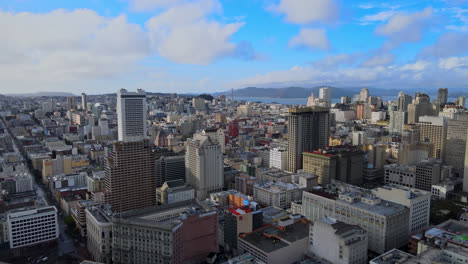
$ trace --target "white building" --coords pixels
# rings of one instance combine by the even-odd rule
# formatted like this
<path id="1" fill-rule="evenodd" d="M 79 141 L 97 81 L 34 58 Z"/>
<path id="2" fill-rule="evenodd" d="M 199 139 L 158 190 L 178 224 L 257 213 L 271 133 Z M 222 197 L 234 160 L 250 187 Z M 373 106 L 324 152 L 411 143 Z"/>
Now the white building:
<path id="1" fill-rule="evenodd" d="M 388 185 L 373 189 L 372 192 L 374 195 L 384 200 L 392 201 L 392 202 L 406 206 L 410 210 L 409 215 L 409 234 L 412 234 L 421 231 L 429 225 L 430 210 L 430 206 L 431 194 L 428 192 L 412 189 L 396 185 Z"/>
<path id="2" fill-rule="evenodd" d="M 283 209 L 287 209 L 291 207 L 291 202 L 296 201 L 300 201 L 302 198 L 302 193 L 305 187 L 295 183 L 285 183 L 280 181 L 276 182 L 272 181 L 267 181 L 259 183 L 255 183 L 253 187 L 253 195 L 255 200 L 259 203 L 264 206 L 275 206 Z"/>
<path id="3" fill-rule="evenodd" d="M 367 263 L 368 240 L 367 235 L 367 231 L 357 225 L 350 225 L 330 217 L 325 217 L 317 221 L 316 220 L 311 228 L 310 237 L 310 251 L 316 255 L 329 261 L 335 264 L 363 264 Z"/>
<path id="4" fill-rule="evenodd" d="M 396 134 L 400 135 L 402 134 L 404 129 L 404 125 L 407 124 L 408 117 L 408 113 L 407 112 L 399 111 L 390 111 L 389 126 L 389 133 L 392 134 Z"/>
<path id="5" fill-rule="evenodd" d="M 382 111 L 377 111 L 379 112 L 372 112 L 371 115 L 371 121 L 372 123 L 376 123 L 376 122 L 381 120 L 385 120 L 386 116 L 386 112 Z"/>
<path id="6" fill-rule="evenodd" d="M 17 193 L 31 191 L 33 190 L 33 181 L 31 175 L 28 173 L 21 173 L 14 176 L 16 185 L 16 191 Z"/>
<path id="7" fill-rule="evenodd" d="M 146 93 L 142 90 L 138 88 L 136 92 L 128 92 L 124 89 L 120 89 L 117 94 L 117 105 L 118 127 L 118 140 L 126 142 L 139 141 L 145 138 L 147 134 L 146 122 L 147 118 Z"/>
<path id="8" fill-rule="evenodd" d="M 353 131 L 352 134 L 352 144 L 355 146 L 359 145 L 363 145 L 366 144 L 367 140 L 367 135 L 365 131 Z"/>
<path id="9" fill-rule="evenodd" d="M 272 168 L 276 168 L 281 170 L 285 170 L 287 166 L 287 156 L 288 158 L 287 152 L 285 149 L 281 148 L 274 148 L 270 150 L 270 158 L 269 167 Z"/>
<path id="10" fill-rule="evenodd" d="M 327 87 L 321 87 L 319 90 L 319 98 L 325 102 L 326 103 L 326 107 L 331 107 L 332 96 L 331 93 L 331 88 Z"/>
<path id="11" fill-rule="evenodd" d="M 85 208 L 86 215 L 87 237 L 87 246 L 88 250 L 96 261 L 100 263 L 111 263 L 112 235 L 112 224 L 111 220 L 112 214 L 110 208 L 105 205 Z"/>
<path id="12" fill-rule="evenodd" d="M 223 129 L 217 128 L 213 128 L 215 129 L 205 129 L 202 131 L 202 135 L 206 135 L 206 136 L 210 137 L 211 141 L 215 144 L 216 144 L 220 145 L 222 153 L 224 153 L 226 144 L 225 143 L 225 133 Z"/>
<path id="13" fill-rule="evenodd" d="M 205 99 L 200 97 L 196 97 L 198 98 L 193 98 L 192 101 L 192 105 L 195 109 L 196 110 L 201 111 L 206 110 L 205 103 Z"/>
<path id="14" fill-rule="evenodd" d="M 184 184 L 183 180 L 179 179 L 179 180 L 166 181 L 161 187 L 157 189 L 157 200 L 158 204 L 169 204 L 195 199 L 195 190 L 192 188 Z"/>
<path id="15" fill-rule="evenodd" d="M 186 183 L 190 185 L 195 189 L 197 198 L 203 200 L 211 193 L 221 191 L 224 185 L 224 174 L 223 155 L 221 151 L 221 147 L 217 144 L 214 144 L 208 136 L 197 134 L 195 134 L 193 139 L 189 141 L 186 150 L 185 164 L 186 170 Z"/>
<path id="16" fill-rule="evenodd" d="M 45 242 L 52 241 L 58 238 L 59 234 L 59 230 L 57 218 L 57 209 L 53 206 L 41 207 L 43 208 L 27 209 L 27 208 L 12 210 L 7 213 L 7 218 L 9 237 L 10 247 L 11 249 L 34 245 Z"/>

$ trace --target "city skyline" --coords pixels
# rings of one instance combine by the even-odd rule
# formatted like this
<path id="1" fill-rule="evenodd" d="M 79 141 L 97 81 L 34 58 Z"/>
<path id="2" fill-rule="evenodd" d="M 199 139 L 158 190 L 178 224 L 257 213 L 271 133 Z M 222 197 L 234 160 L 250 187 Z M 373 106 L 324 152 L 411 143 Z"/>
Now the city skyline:
<path id="1" fill-rule="evenodd" d="M 111 93 L 122 87 L 131 90 L 141 88 L 149 92 L 179 93 L 200 92 L 218 92 L 250 86 L 265 87 L 282 87 L 293 86 L 310 87 L 325 85 L 341 87 L 414 88 L 418 89 L 447 87 L 453 90 L 462 89 L 468 80 L 466 65 L 468 61 L 467 2 L 454 0 L 420 1 L 416 2 L 390 1 L 383 4 L 377 1 L 360 1 L 352 2 L 324 0 L 317 1 L 297 0 L 261 1 L 204 0 L 184 1 L 147 0 L 85 1 L 0 1 L 0 31 L 6 40 L 0 52 L 0 94 L 24 92 L 53 91 L 58 92 Z"/>

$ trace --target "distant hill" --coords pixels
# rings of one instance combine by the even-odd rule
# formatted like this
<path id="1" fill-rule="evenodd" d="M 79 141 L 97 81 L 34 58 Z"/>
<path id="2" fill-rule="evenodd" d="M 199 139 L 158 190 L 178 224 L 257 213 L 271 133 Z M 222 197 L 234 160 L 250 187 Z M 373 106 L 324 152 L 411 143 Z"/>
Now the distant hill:
<path id="1" fill-rule="evenodd" d="M 248 97 L 271 98 L 304 98 L 309 96 L 313 93 L 317 96 L 319 96 L 319 89 L 324 86 L 309 88 L 297 87 L 275 88 L 266 88 L 248 87 L 234 90 L 234 97 Z M 332 90 L 332 98 L 337 99 L 343 96 L 349 96 L 351 97 L 360 92 L 361 87 L 357 88 L 357 87 L 344 88 L 330 87 Z M 390 90 L 370 88 L 371 94 L 377 94 L 381 96 L 388 95 L 397 95 L 398 92 L 395 92 L 395 90 Z M 223 95 L 230 96 L 232 91 L 226 91 L 225 92 L 215 93 L 212 95 L 216 96 Z"/>
<path id="2" fill-rule="evenodd" d="M 234 97 L 278 98 L 305 98 L 311 95 L 312 91 L 318 98 L 319 94 L 319 89 L 325 86 L 319 86 L 311 88 L 297 87 L 273 88 L 246 87 L 234 90 Z M 406 88 L 386 89 L 370 87 L 366 87 L 369 89 L 371 96 L 397 96 L 400 90 L 408 94 L 413 95 L 417 91 L 429 94 L 433 96 L 437 94 L 437 89 L 433 88 Z M 338 99 L 343 96 L 348 96 L 352 98 L 355 94 L 358 94 L 363 87 L 334 87 L 326 86 L 332 88 L 332 99 Z M 457 97 L 463 95 L 468 95 L 463 89 L 449 89 L 449 97 Z M 229 97 L 231 96 L 231 90 L 223 92 L 213 93 L 213 96 L 225 95 Z"/>

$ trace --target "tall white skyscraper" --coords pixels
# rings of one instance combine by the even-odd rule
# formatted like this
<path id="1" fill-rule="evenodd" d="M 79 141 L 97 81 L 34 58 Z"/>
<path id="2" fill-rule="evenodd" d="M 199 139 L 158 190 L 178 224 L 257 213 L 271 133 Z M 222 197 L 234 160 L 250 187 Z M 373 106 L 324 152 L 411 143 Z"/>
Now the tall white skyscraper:
<path id="1" fill-rule="evenodd" d="M 82 93 L 81 96 L 81 106 L 82 110 L 86 110 L 87 108 L 87 95 L 84 93 Z"/>
<path id="2" fill-rule="evenodd" d="M 331 88 L 327 87 L 321 87 L 319 91 L 319 98 L 326 102 L 327 103 L 327 107 L 331 107 L 331 99 L 332 101 L 331 92 Z"/>
<path id="3" fill-rule="evenodd" d="M 203 200 L 211 193 L 221 191 L 224 185 L 223 156 L 220 145 L 214 144 L 208 136 L 199 134 L 195 134 L 193 139 L 188 143 L 186 150 L 185 162 L 186 172 L 186 182 L 194 188 L 196 192 L 196 198 Z"/>
<path id="4" fill-rule="evenodd" d="M 147 134 L 146 120 L 147 120 L 146 94 L 144 90 L 139 89 L 135 92 L 128 92 L 124 89 L 120 89 L 117 94 L 117 105 L 118 127 L 118 141 L 131 142 L 139 141 L 145 138 Z"/>

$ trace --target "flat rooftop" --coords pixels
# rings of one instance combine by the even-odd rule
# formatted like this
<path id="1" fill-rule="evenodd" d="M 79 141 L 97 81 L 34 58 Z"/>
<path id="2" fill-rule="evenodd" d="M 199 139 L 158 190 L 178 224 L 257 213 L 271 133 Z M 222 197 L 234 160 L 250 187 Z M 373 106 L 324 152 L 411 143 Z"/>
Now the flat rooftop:
<path id="1" fill-rule="evenodd" d="M 269 226 L 260 229 L 248 234 L 243 237 L 238 237 L 241 239 L 265 252 L 269 253 L 288 246 L 297 241 L 309 237 L 309 223 L 307 222 L 299 221 L 294 223 L 291 227 L 285 230 L 281 230 L 277 227 Z"/>
<path id="2" fill-rule="evenodd" d="M 397 249 L 393 249 L 375 258 L 370 261 L 371 264 L 398 264 L 403 263 L 408 260 L 415 256 L 412 255 Z"/>

